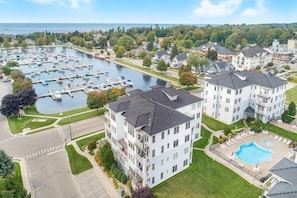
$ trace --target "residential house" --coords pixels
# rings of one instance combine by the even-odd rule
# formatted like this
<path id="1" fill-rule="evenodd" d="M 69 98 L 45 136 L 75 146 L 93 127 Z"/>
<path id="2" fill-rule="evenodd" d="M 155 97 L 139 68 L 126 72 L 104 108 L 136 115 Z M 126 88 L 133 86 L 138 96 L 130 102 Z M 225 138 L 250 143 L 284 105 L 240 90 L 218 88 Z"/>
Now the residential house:
<path id="1" fill-rule="evenodd" d="M 162 58 L 164 60 L 166 64 L 169 63 L 170 65 L 170 55 L 168 51 L 166 50 L 160 50 L 162 51 L 157 51 L 155 55 L 152 59 L 153 64 L 154 63 L 158 63 Z"/>
<path id="2" fill-rule="evenodd" d="M 171 62 L 170 65 L 172 68 L 178 68 L 182 66 L 183 65 L 187 65 L 187 58 L 188 58 L 187 54 L 180 54 L 176 56 L 175 56 Z"/>
<path id="3" fill-rule="evenodd" d="M 217 53 L 217 59 L 223 61 L 230 61 L 232 60 L 233 52 L 226 48 L 220 45 L 215 42 L 210 42 L 204 45 L 199 46 L 199 47 L 195 49 L 206 56 L 208 52 L 210 50 L 215 50 Z"/>
<path id="4" fill-rule="evenodd" d="M 211 73 L 218 73 L 224 71 L 229 71 L 234 70 L 234 66 L 229 62 L 224 61 L 220 61 L 216 60 L 217 61 L 211 61 L 209 65 L 205 67 L 204 72 Z"/>
<path id="5" fill-rule="evenodd" d="M 293 198 L 297 197 L 297 165 L 296 161 L 297 160 L 293 161 L 287 158 L 284 158 L 269 170 L 272 175 L 270 179 L 270 184 L 268 188 L 264 190 L 263 197 L 266 198 Z"/>
<path id="6" fill-rule="evenodd" d="M 293 60 L 294 56 L 293 50 L 292 49 L 288 49 L 286 44 L 280 44 L 278 40 L 276 39 L 275 39 L 272 44 L 271 48 L 273 53 L 273 61 L 278 61 L 282 62 L 287 63 Z"/>
<path id="7" fill-rule="evenodd" d="M 245 118 L 250 117 L 256 118 L 260 120 L 264 123 L 281 116 L 285 109 L 286 87 L 287 82 L 275 76 L 267 75 L 260 72 L 246 71 L 226 71 L 216 74 L 209 74 L 205 79 L 203 94 L 204 104 L 203 111 L 208 115 L 228 124 L 231 124 Z"/>
<path id="8" fill-rule="evenodd" d="M 188 92 L 159 86 L 156 86 L 147 91 L 137 90 L 128 92 L 128 96 L 120 97 L 118 101 L 107 104 L 105 116 L 105 133 L 107 141 L 110 143 L 116 159 L 121 169 L 128 175 L 132 177 L 132 186 L 134 190 L 145 186 L 154 187 L 167 179 L 188 168 L 192 161 L 192 150 L 193 142 L 200 138 L 201 123 L 202 99 L 192 95 Z"/>
<path id="9" fill-rule="evenodd" d="M 297 49 L 297 40 L 295 39 L 289 39 L 287 43 L 287 47 L 289 50 L 293 50 L 296 51 Z"/>
<path id="10" fill-rule="evenodd" d="M 232 59 L 232 65 L 234 65 L 237 71 L 238 70 L 252 70 L 256 69 L 257 66 L 265 66 L 270 62 L 272 62 L 272 54 L 266 50 L 262 48 L 258 47 L 251 47 L 253 48 L 248 48 L 244 49 L 238 54 L 233 56 Z"/>

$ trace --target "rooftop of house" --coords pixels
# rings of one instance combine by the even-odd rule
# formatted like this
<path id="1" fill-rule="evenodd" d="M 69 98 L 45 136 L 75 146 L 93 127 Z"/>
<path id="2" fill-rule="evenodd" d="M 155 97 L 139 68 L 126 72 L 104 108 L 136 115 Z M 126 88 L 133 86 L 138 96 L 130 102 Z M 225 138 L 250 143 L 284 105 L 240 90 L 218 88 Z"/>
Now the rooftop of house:
<path id="1" fill-rule="evenodd" d="M 271 173 L 283 179 L 280 181 L 274 186 L 270 189 L 267 195 L 271 198 L 275 197 L 279 197 L 290 198 L 297 197 L 297 164 L 294 162 L 286 158 L 284 158 L 273 167 L 270 170 Z"/>
<path id="2" fill-rule="evenodd" d="M 187 92 L 182 90 L 175 90 L 175 89 L 158 86 L 156 86 L 147 91 L 135 90 L 131 92 L 128 92 L 128 96 L 121 97 L 115 102 L 109 103 L 108 106 L 111 110 L 117 113 L 121 113 L 125 118 L 127 122 L 136 128 L 140 128 L 149 135 L 153 135 L 162 131 L 190 121 L 192 118 L 176 110 L 178 108 L 197 102 L 201 101 L 202 99 L 194 96 Z"/>
<path id="3" fill-rule="evenodd" d="M 263 74 L 262 72 L 248 71 L 224 71 L 219 73 L 213 74 L 209 74 L 206 79 L 209 83 L 233 89 L 239 89 L 248 86 L 253 85 L 257 85 L 268 88 L 275 88 L 283 85 L 287 83 L 286 81 L 272 75 Z"/>
<path id="4" fill-rule="evenodd" d="M 164 55 L 169 55 L 167 50 L 160 50 L 162 51 L 157 51 L 156 54 L 158 57 L 159 58 L 160 58 Z"/>
<path id="5" fill-rule="evenodd" d="M 204 45 L 199 46 L 197 49 L 197 50 L 201 51 L 205 51 L 207 49 L 215 49 L 219 54 L 228 55 L 232 55 L 233 53 L 233 52 L 226 48 L 220 45 L 215 42 L 210 42 Z"/>
<path id="6" fill-rule="evenodd" d="M 245 57 L 252 57 L 261 56 L 263 54 L 271 54 L 268 51 L 262 48 L 257 46 L 258 47 L 254 47 L 243 49 L 242 52 Z"/>
<path id="7" fill-rule="evenodd" d="M 183 61 L 187 60 L 188 57 L 187 54 L 180 54 L 176 56 L 177 61 Z"/>

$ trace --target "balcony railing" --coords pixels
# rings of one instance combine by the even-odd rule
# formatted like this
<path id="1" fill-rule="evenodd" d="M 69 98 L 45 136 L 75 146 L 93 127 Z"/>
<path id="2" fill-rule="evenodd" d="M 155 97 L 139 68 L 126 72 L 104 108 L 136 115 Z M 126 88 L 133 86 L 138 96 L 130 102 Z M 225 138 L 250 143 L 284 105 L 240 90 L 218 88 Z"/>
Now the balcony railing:
<path id="1" fill-rule="evenodd" d="M 261 106 L 266 107 L 268 106 L 268 103 L 266 102 L 261 101 L 257 100 L 256 103 L 257 104 Z"/>
<path id="2" fill-rule="evenodd" d="M 269 98 L 270 97 L 268 93 L 260 92 L 259 91 L 258 96 L 265 98 Z"/>

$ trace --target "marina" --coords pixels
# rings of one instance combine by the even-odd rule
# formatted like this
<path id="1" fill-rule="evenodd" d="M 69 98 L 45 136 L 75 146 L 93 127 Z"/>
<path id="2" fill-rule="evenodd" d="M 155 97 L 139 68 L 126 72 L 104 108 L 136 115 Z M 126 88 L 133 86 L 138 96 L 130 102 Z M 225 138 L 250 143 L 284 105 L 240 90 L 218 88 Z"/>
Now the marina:
<path id="1" fill-rule="evenodd" d="M 86 106 L 87 93 L 91 91 L 105 91 L 113 87 L 124 88 L 128 91 L 134 89 L 139 89 L 146 90 L 155 85 L 160 85 L 165 86 L 166 82 L 156 78 L 105 60 L 95 58 L 87 54 L 65 47 L 51 47 L 43 48 L 42 47 L 25 49 L 3 50 L 0 51 L 0 61 L 3 65 L 4 63 L 15 59 L 19 64 L 18 68 L 22 71 L 26 78 L 30 78 L 38 98 L 36 105 L 39 112 L 44 113 L 54 113 L 81 107 Z"/>

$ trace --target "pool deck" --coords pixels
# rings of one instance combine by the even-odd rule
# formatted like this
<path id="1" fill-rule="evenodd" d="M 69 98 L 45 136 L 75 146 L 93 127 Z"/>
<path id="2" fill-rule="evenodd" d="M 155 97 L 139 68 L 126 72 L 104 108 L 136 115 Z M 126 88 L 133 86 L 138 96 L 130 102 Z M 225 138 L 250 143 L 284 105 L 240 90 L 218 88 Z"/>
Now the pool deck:
<path id="1" fill-rule="evenodd" d="M 265 176 L 269 174 L 269 170 L 278 162 L 284 157 L 293 157 L 293 155 L 289 146 L 287 139 L 282 138 L 270 132 L 252 133 L 248 131 L 244 131 L 245 137 L 242 136 L 242 135 L 232 138 L 233 141 L 224 142 L 224 146 L 216 145 L 210 149 L 226 161 L 227 161 L 232 170 L 235 166 L 250 176 L 258 179 Z M 252 142 L 256 143 L 263 148 L 272 151 L 271 160 L 259 163 L 258 170 L 255 165 L 249 164 L 242 161 L 238 159 L 235 153 L 239 148 L 243 144 L 248 144 Z M 272 145 L 268 145 L 263 142 L 268 141 L 272 143 Z"/>

